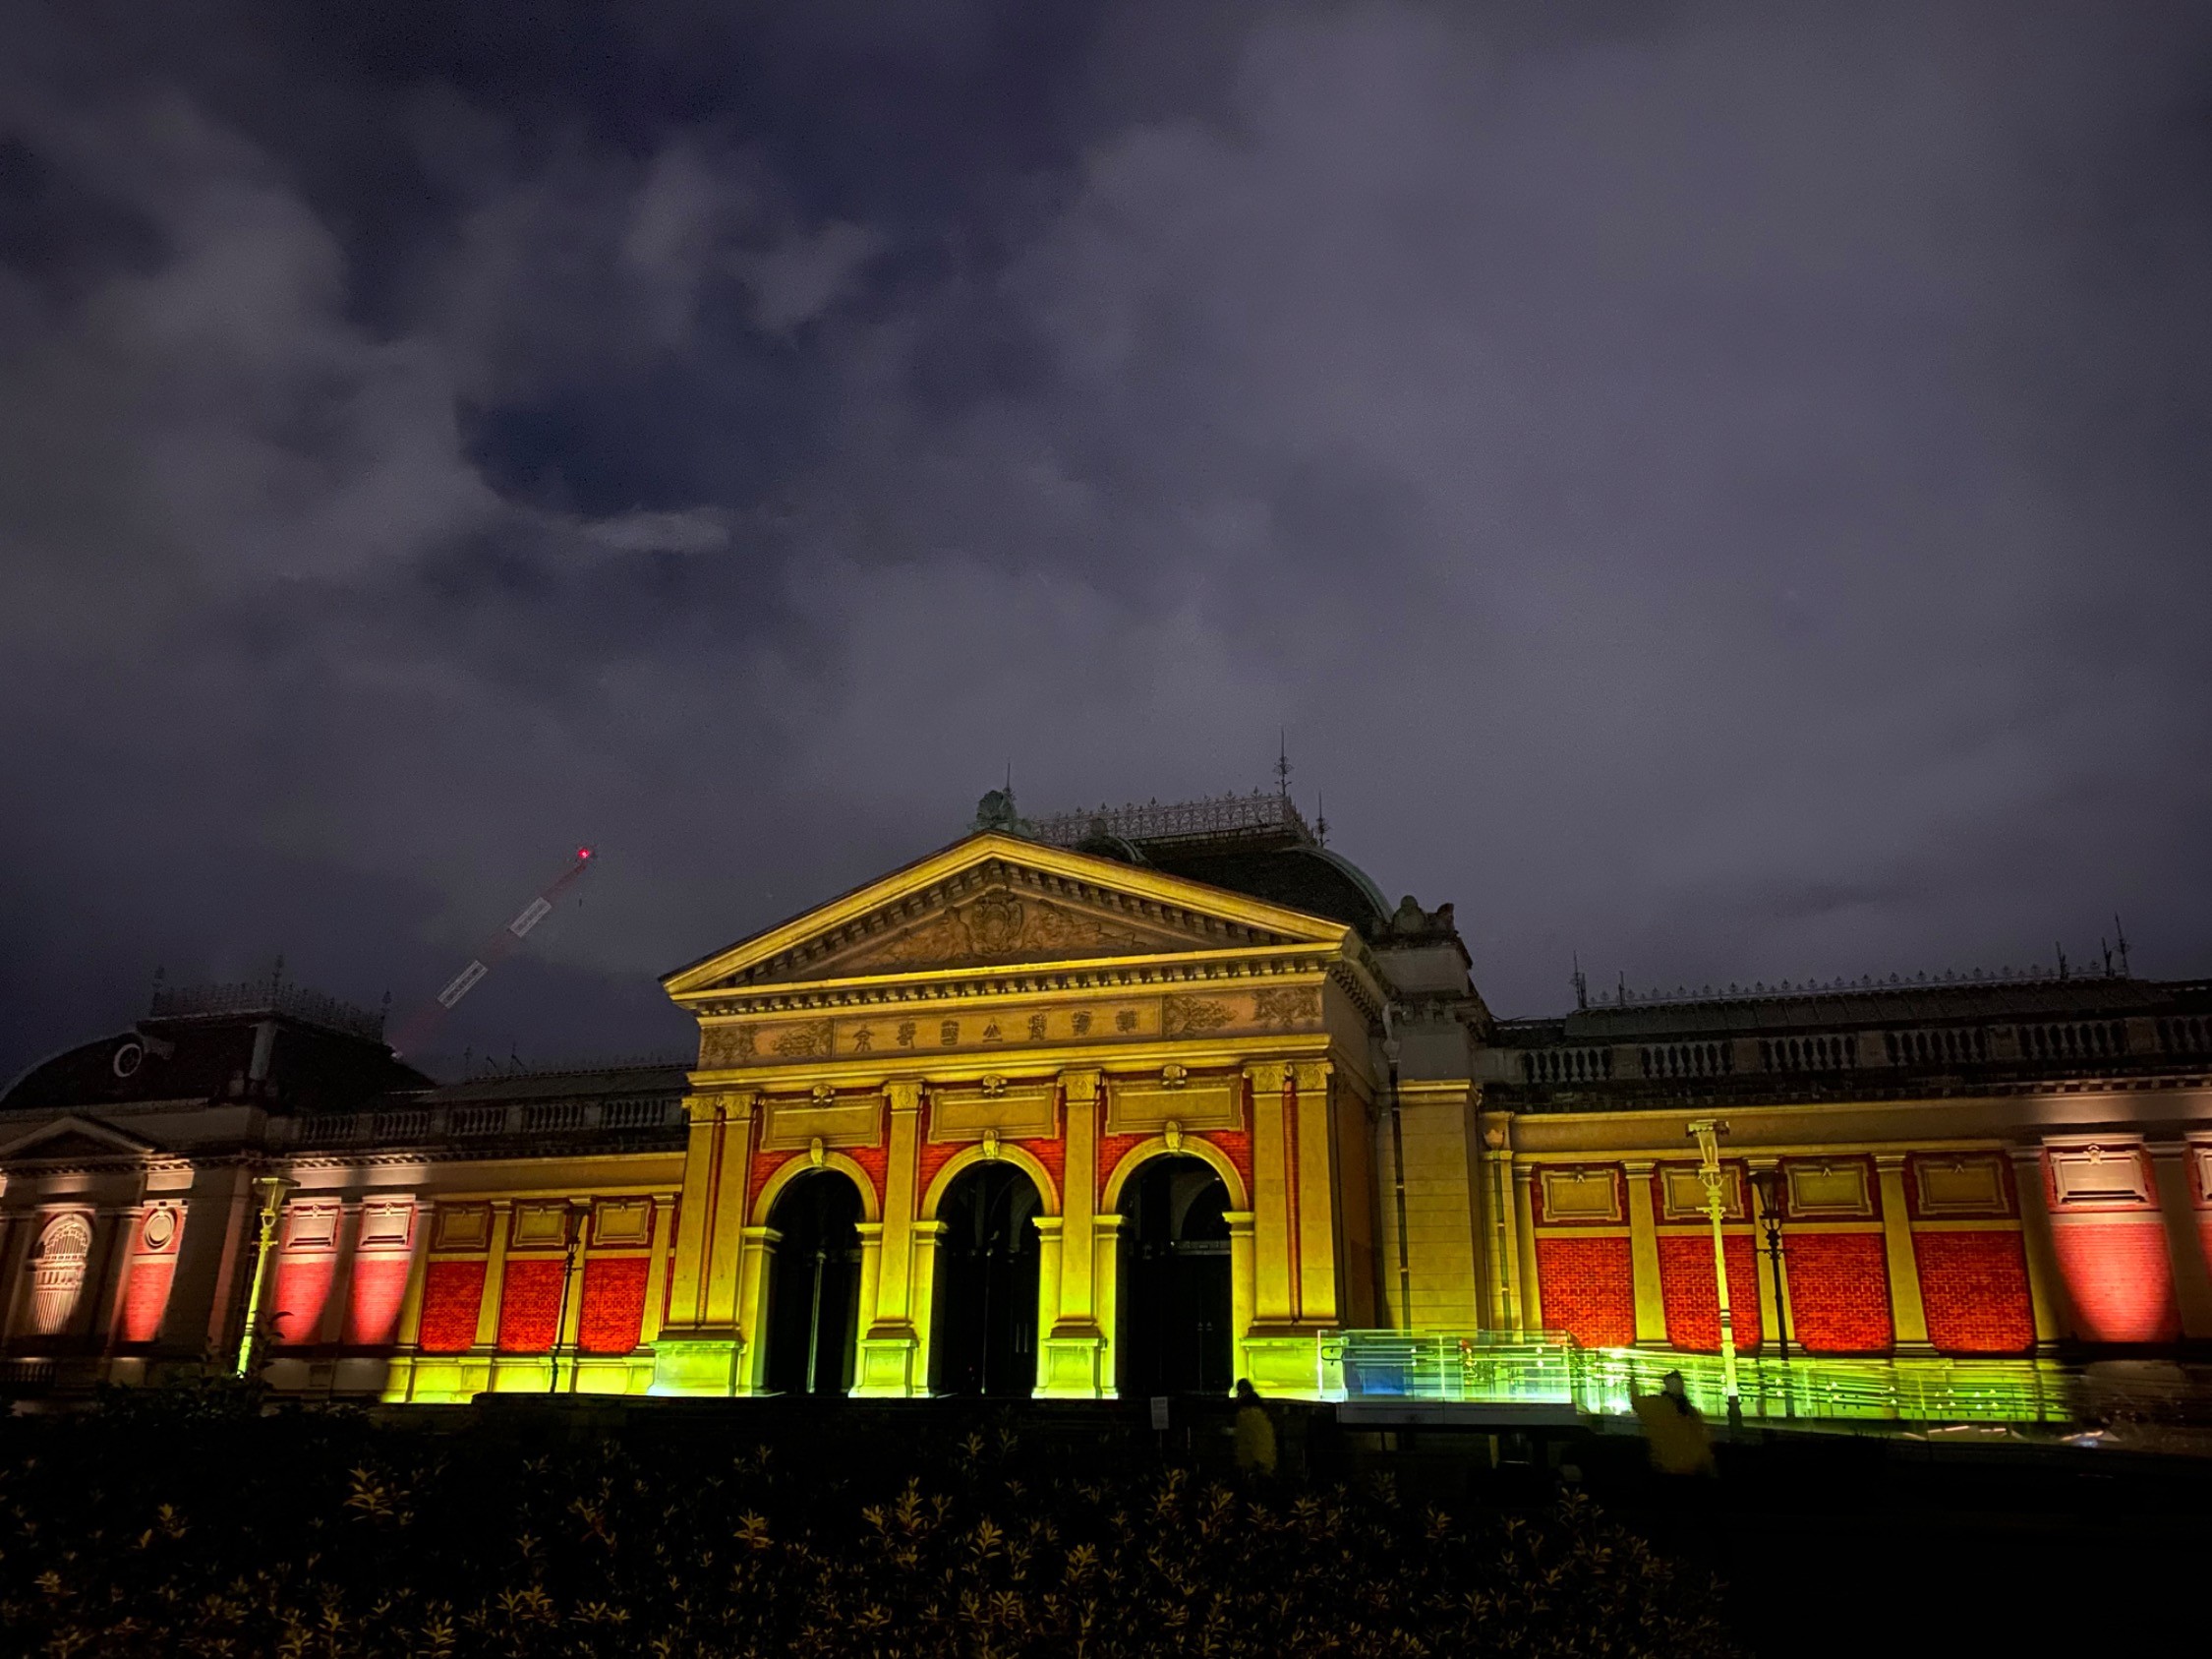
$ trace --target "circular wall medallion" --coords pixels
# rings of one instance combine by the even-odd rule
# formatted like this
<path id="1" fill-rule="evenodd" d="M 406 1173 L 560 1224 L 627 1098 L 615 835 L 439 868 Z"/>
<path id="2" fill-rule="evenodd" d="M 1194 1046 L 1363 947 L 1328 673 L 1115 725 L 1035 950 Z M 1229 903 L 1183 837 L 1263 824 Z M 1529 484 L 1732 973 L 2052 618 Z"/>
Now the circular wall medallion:
<path id="1" fill-rule="evenodd" d="M 145 1045 L 133 1037 L 119 1044 L 112 1056 L 111 1065 L 114 1075 L 120 1079 L 128 1079 L 140 1068 L 146 1054 Z"/>
<path id="2" fill-rule="evenodd" d="M 142 1240 L 144 1248 L 150 1251 L 158 1251 L 166 1248 L 176 1234 L 177 1215 L 173 1209 L 161 1208 L 148 1213 L 143 1225 Z"/>

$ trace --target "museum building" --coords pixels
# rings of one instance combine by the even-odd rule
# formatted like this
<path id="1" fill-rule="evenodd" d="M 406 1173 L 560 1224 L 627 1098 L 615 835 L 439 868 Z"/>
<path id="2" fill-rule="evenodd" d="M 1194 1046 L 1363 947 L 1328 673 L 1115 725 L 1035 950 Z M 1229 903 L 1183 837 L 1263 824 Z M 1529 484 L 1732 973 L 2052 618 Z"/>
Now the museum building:
<path id="1" fill-rule="evenodd" d="M 1106 1397 L 1229 1389 L 1238 1377 L 1293 1396 L 1329 1391 L 1318 1356 L 1341 1332 L 1556 1333 L 1589 1349 L 1706 1353 L 1719 1346 L 1722 1277 L 1739 1351 L 1960 1361 L 2179 1353 L 2212 1338 L 2212 983 L 2144 981 L 2118 971 L 1589 996 L 1560 1018 L 1496 1020 L 1476 990 L 1450 906 L 1391 905 L 1278 794 L 1071 814 L 1030 824 L 995 792 L 968 834 L 940 851 L 666 977 L 665 991 L 699 1023 L 696 1064 L 431 1081 L 390 1051 L 379 1019 L 284 983 L 158 993 L 146 1019 L 34 1066 L 0 1098 L 0 1378 L 19 1392 L 253 1369 L 281 1391 L 442 1402 L 493 1391 L 727 1395 L 780 1392 Z"/>

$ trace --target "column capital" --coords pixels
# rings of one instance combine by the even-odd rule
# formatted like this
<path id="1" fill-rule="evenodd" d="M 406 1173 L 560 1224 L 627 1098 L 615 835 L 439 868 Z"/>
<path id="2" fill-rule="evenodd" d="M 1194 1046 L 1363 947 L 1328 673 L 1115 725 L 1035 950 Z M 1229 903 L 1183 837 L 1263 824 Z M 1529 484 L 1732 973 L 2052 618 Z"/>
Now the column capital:
<path id="1" fill-rule="evenodd" d="M 1323 1058 L 1291 1061 L 1289 1068 L 1300 1092 L 1322 1088 L 1335 1069 L 1332 1061 Z"/>
<path id="2" fill-rule="evenodd" d="M 1249 1062 L 1244 1068 L 1244 1074 L 1256 1093 L 1280 1092 L 1289 1073 L 1289 1065 L 1279 1061 Z"/>
<path id="3" fill-rule="evenodd" d="M 854 1223 L 855 1231 L 864 1244 L 871 1242 L 880 1242 L 885 1225 L 881 1220 L 875 1221 L 861 1220 Z"/>
<path id="4" fill-rule="evenodd" d="M 924 1089 L 924 1080 L 917 1075 L 897 1077 L 889 1080 L 884 1084 L 883 1091 L 890 1109 L 896 1113 L 918 1111 Z"/>
<path id="5" fill-rule="evenodd" d="M 1872 1155 L 1878 1170 L 1884 1172 L 1901 1171 L 1911 1154 L 1899 1151 L 1878 1151 Z"/>
<path id="6" fill-rule="evenodd" d="M 1094 1100 L 1100 1092 L 1103 1074 L 1100 1069 L 1092 1067 L 1063 1069 L 1058 1075 L 1060 1085 L 1070 1103 Z"/>
<path id="7" fill-rule="evenodd" d="M 497 1197 L 489 1200 L 492 1210 L 496 1214 L 503 1214 L 511 1212 L 515 1202 L 513 1198 Z"/>
<path id="8" fill-rule="evenodd" d="M 1031 1222 L 1041 1237 L 1058 1237 L 1064 1229 L 1065 1219 L 1063 1215 L 1040 1215 L 1031 1216 Z"/>
<path id="9" fill-rule="evenodd" d="M 1621 1163 L 1624 1170 L 1631 1178 L 1648 1177 L 1656 1170 L 1658 1163 L 1657 1158 L 1624 1158 Z"/>

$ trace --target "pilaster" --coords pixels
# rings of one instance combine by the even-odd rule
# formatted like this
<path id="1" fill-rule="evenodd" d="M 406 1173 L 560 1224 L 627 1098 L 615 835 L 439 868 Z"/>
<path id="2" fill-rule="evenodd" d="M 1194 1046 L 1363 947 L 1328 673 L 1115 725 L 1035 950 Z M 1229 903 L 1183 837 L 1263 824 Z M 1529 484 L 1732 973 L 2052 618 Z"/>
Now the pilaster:
<path id="1" fill-rule="evenodd" d="M 640 1330 L 639 1345 L 650 1347 L 659 1339 L 668 1298 L 671 1262 L 671 1237 L 677 1215 L 677 1193 L 664 1192 L 651 1195 L 654 1209 L 645 1303 Z"/>
<path id="2" fill-rule="evenodd" d="M 2047 1353 L 2072 1334 L 2074 1324 L 2070 1298 L 2057 1260 L 2056 1245 L 2046 1191 L 2042 1148 L 2038 1145 L 2007 1148 L 2012 1166 L 2014 1195 L 2021 1220 L 2021 1240 L 2026 1263 L 2037 1350 Z"/>
<path id="3" fill-rule="evenodd" d="M 2204 1238 L 2196 1200 L 2194 1160 L 2197 1149 L 2182 1142 L 2150 1144 L 2160 1210 L 2165 1228 L 2183 1335 L 2188 1339 L 2212 1338 L 2212 1274 L 2207 1271 Z"/>
<path id="4" fill-rule="evenodd" d="M 1523 1330 L 1531 1333 L 1543 1330 L 1542 1284 L 1538 1265 L 1533 1200 L 1534 1167 L 1518 1161 L 1513 1168 L 1515 1221 L 1519 1261 Z"/>
<path id="5" fill-rule="evenodd" d="M 496 1352 L 498 1330 L 503 1297 L 504 1271 L 511 1230 L 513 1200 L 501 1198 L 491 1201 L 491 1230 L 484 1285 L 472 1353 L 473 1357 L 487 1357 Z"/>
<path id="6" fill-rule="evenodd" d="M 1653 1192 L 1654 1159 L 1631 1159 L 1624 1164 L 1627 1181 L 1636 1345 L 1665 1347 L 1668 1339 Z"/>
<path id="7" fill-rule="evenodd" d="M 1297 1147 L 1296 1224 L 1299 1249 L 1294 1296 L 1300 1322 L 1322 1327 L 1334 1326 L 1339 1316 L 1337 1149 L 1333 1126 L 1334 1100 L 1333 1066 L 1326 1060 L 1296 1062 L 1292 1067 Z"/>
<path id="8" fill-rule="evenodd" d="M 1885 1246 L 1896 1354 L 1906 1356 L 1932 1354 L 1920 1283 L 1904 1181 L 1905 1154 L 1891 1152 L 1875 1154 L 1881 1191 Z"/>
<path id="9" fill-rule="evenodd" d="M 1254 1318 L 1261 1324 L 1287 1324 L 1296 1317 L 1293 1208 L 1295 1201 L 1291 1171 L 1293 1113 L 1289 1068 L 1281 1064 L 1265 1063 L 1246 1067 L 1252 1102 L 1252 1206 L 1254 1216 Z"/>

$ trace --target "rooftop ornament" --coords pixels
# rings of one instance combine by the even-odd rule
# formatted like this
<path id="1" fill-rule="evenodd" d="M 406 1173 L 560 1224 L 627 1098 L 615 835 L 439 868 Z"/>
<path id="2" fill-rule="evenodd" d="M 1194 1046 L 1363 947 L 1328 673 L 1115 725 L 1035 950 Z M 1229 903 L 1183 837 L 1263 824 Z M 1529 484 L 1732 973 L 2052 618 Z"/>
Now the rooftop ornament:
<path id="1" fill-rule="evenodd" d="M 381 1039 L 385 1019 L 384 1011 L 372 1012 L 305 987 L 284 981 L 281 958 L 267 980 L 155 988 L 147 1018 L 168 1019 L 262 1016 L 288 1017 L 334 1032 L 374 1041 Z"/>
<path id="2" fill-rule="evenodd" d="M 1317 838 L 1287 794 L 1254 790 L 1251 795 L 1229 795 L 1167 804 L 1151 801 L 1067 812 L 1037 819 L 1032 830 L 1035 839 L 1051 845 L 1073 848 L 1101 833 L 1135 843 L 1192 840 L 1291 838 L 1301 845 L 1318 845 Z"/>

